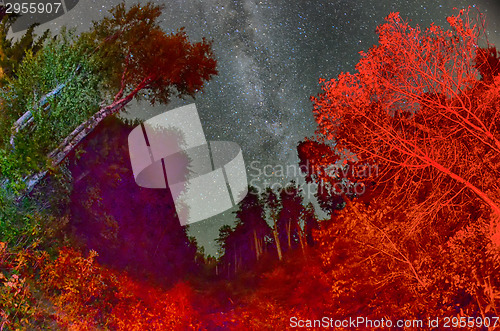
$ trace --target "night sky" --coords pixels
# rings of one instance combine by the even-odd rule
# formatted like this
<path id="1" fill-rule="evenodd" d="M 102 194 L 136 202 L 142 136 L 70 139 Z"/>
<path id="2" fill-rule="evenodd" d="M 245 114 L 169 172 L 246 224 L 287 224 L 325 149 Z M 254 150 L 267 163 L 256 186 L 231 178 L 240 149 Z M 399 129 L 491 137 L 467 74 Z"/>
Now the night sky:
<path id="1" fill-rule="evenodd" d="M 213 78 L 195 101 L 208 140 L 224 140 L 237 142 L 243 150 L 249 180 L 264 179 L 256 174 L 267 164 L 274 168 L 297 164 L 296 148 L 298 141 L 314 133 L 315 126 L 309 97 L 320 92 L 318 78 L 335 78 L 341 71 L 352 71 L 359 58 L 359 51 L 368 49 L 378 40 L 374 30 L 390 12 L 400 12 L 402 17 L 411 19 L 412 23 L 425 27 L 432 22 L 447 27 L 446 17 L 453 13 L 453 7 L 463 8 L 473 4 L 486 16 L 490 42 L 500 46 L 500 4 L 494 4 L 499 0 L 463 1 L 425 1 L 405 0 L 397 1 L 339 0 L 335 1 L 245 0 L 230 1 L 178 0 L 161 0 L 152 2 L 165 5 L 162 26 L 165 30 L 173 32 L 183 26 L 193 42 L 205 37 L 213 42 L 213 49 L 218 62 L 219 75 Z M 104 16 L 119 0 L 81 0 L 74 9 L 54 21 L 41 25 L 38 31 L 49 29 L 55 32 L 64 24 L 84 32 L 90 26 L 90 22 Z M 190 231 L 206 248 L 208 252 L 214 254 L 215 248 L 212 242 L 217 235 L 220 226 L 232 220 L 231 212 L 190 226 Z M 126 116 L 146 119 L 194 100 L 173 100 L 169 105 L 152 107 L 144 103 L 131 105 Z M 273 182 L 293 180 L 273 175 L 266 178 Z M 130 5 L 138 1 L 125 1 Z"/>

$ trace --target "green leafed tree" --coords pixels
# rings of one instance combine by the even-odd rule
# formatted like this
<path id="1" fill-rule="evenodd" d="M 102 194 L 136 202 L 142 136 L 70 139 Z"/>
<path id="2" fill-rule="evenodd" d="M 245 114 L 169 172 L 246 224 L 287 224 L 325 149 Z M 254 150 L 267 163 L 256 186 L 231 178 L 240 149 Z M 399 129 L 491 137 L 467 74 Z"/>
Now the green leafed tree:
<path id="1" fill-rule="evenodd" d="M 85 54 L 84 50 L 73 47 L 76 38 L 71 32 L 63 31 L 57 38 L 49 40 L 36 55 L 31 51 L 27 51 L 25 58 L 16 73 L 17 77 L 9 80 L 9 84 L 1 91 L 2 103 L 1 143 L 3 147 L 0 151 L 2 169 L 6 177 L 20 181 L 31 173 L 45 171 L 49 160 L 47 156 L 72 130 L 76 126 L 85 121 L 97 111 L 102 97 L 100 90 L 101 76 L 93 72 L 95 65 L 93 60 Z"/>
<path id="2" fill-rule="evenodd" d="M 7 36 L 10 28 L 15 21 L 18 15 L 14 14 L 7 14 L 5 7 L 0 6 L 0 85 L 3 86 L 6 82 L 6 78 L 13 76 L 26 54 L 26 50 L 35 53 L 42 48 L 43 44 L 49 35 L 49 30 L 46 30 L 41 37 L 36 38 L 34 31 L 35 27 L 39 24 L 34 24 L 30 27 L 28 29 L 22 37 L 15 41 Z"/>

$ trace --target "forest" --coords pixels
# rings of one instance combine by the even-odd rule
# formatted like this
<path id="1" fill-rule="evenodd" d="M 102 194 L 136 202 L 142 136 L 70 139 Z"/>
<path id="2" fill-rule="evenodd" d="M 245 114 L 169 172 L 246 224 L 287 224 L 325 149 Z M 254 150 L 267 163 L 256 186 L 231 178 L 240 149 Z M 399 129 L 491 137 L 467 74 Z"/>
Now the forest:
<path id="1" fill-rule="evenodd" d="M 134 98 L 153 104 L 167 104 L 174 98 L 194 98 L 218 72 L 211 40 L 191 41 L 182 26 L 174 33 L 163 32 L 158 23 L 163 7 L 149 3 L 114 7 L 104 19 L 94 22 L 91 30 L 78 34 L 68 27 L 53 36 L 49 31 L 37 36 L 32 25 L 17 41 L 7 36 L 16 16 L 0 11 L 0 330 L 285 330 L 303 326 L 309 329 L 368 329 L 381 327 L 380 320 L 396 329 L 439 329 L 445 327 L 489 330 L 500 324 L 500 51 L 488 41 L 483 17 L 465 9 L 447 18 L 448 26 L 418 27 L 396 13 L 390 13 L 377 29 L 378 43 L 361 54 L 355 72 L 319 79 L 320 94 L 311 97 L 311 110 L 317 124 L 315 136 L 305 137 L 296 147 L 305 180 L 317 186 L 316 205 L 306 199 L 299 184 L 293 181 L 283 188 L 260 191 L 251 186 L 234 213 L 236 224 L 220 227 L 218 240 L 219 256 L 208 255 L 179 223 L 170 191 L 149 189 L 137 186 L 130 164 L 126 137 L 140 122 L 123 120 L 118 116 Z"/>

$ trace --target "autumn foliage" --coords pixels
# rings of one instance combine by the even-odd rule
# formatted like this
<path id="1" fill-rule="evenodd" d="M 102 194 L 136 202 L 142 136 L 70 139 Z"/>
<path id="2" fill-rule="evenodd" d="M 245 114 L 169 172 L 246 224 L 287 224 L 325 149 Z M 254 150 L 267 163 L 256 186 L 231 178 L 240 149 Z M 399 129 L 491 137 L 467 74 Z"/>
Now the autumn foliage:
<path id="1" fill-rule="evenodd" d="M 432 25 L 427 28 L 413 27 L 396 13 L 390 14 L 378 28 L 379 44 L 362 53 L 355 73 L 342 73 L 335 80 L 321 80 L 323 93 L 313 98 L 315 117 L 318 123 L 316 146 L 323 148 L 325 143 L 335 144 L 330 154 L 354 153 L 354 158 L 346 155 L 344 163 L 367 164 L 379 168 L 378 176 L 373 178 L 370 199 L 349 204 L 345 210 L 333 217 L 326 236 L 319 240 L 331 257 L 342 257 L 342 246 L 348 247 L 346 264 L 366 268 L 367 262 L 360 266 L 358 260 L 373 263 L 373 269 L 356 271 L 359 286 L 380 289 L 388 299 L 377 297 L 376 303 L 402 316 L 418 316 L 432 307 L 441 314 L 476 315 L 483 317 L 496 311 L 499 297 L 498 268 L 500 193 L 497 183 L 500 152 L 498 52 L 491 44 L 481 48 L 482 18 L 472 19 L 470 11 L 462 10 L 456 15 L 448 18 L 449 29 Z M 332 181 L 320 168 L 310 169 L 310 176 L 319 183 Z M 391 290 L 396 288 L 407 295 L 410 306 L 393 305 L 400 300 Z M 328 164 L 324 157 L 309 151 L 302 156 L 312 158 L 312 162 Z M 333 279 L 352 281 L 353 275 L 340 274 Z M 365 307 L 372 298 L 366 297 L 362 302 Z M 427 297 L 413 295 L 427 292 Z M 336 235 L 343 239 L 331 241 Z"/>
<path id="2" fill-rule="evenodd" d="M 416 221 L 421 223 L 435 219 L 443 213 L 459 215 L 464 210 L 477 209 L 474 218 L 500 217 L 499 190 L 495 184 L 498 172 L 500 145 L 498 126 L 498 79 L 491 78 L 493 68 L 480 61 L 485 59 L 485 51 L 479 47 L 480 28 L 470 17 L 468 11 L 461 11 L 458 15 L 447 18 L 451 28 L 446 30 L 433 24 L 426 29 L 412 27 L 396 13 L 389 15 L 384 23 L 378 27 L 379 43 L 367 52 L 361 52 L 361 59 L 356 67 L 356 74 L 343 73 L 336 79 L 322 82 L 323 93 L 313 99 L 315 116 L 318 123 L 318 135 L 324 139 L 335 139 L 337 150 L 347 149 L 355 154 L 359 160 L 378 165 L 381 171 L 380 185 L 391 185 L 389 194 L 410 199 L 421 191 L 426 197 L 421 201 L 415 201 L 409 212 Z M 481 80 L 481 70 L 487 79 Z"/>

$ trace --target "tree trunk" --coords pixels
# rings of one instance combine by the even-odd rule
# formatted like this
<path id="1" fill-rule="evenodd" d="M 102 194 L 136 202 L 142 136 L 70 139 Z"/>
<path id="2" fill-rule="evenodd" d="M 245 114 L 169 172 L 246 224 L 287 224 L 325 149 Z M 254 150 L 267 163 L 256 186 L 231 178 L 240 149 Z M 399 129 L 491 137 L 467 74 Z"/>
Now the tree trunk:
<path id="1" fill-rule="evenodd" d="M 152 77 L 146 77 L 136 88 L 125 97 L 115 101 L 112 104 L 102 108 L 89 119 L 85 122 L 81 124 L 71 133 L 65 138 L 58 148 L 51 152 L 48 156 L 52 161 L 52 166 L 55 167 L 60 164 L 75 147 L 89 134 L 106 118 L 111 115 L 120 112 L 134 97 L 139 91 L 146 87 Z M 30 177 L 26 180 L 26 184 L 25 194 L 30 193 L 35 186 L 43 179 L 48 172 L 47 169 Z"/>
<path id="2" fill-rule="evenodd" d="M 234 272 L 235 276 L 237 272 L 237 253 L 236 249 L 235 244 L 233 244 L 234 260 Z"/>
<path id="3" fill-rule="evenodd" d="M 302 230 L 300 227 L 297 231 L 299 239 L 299 240 L 303 254 L 305 254 L 305 230 Z"/>
<path id="4" fill-rule="evenodd" d="M 276 247 L 278 255 L 279 260 L 281 261 L 282 259 L 282 252 L 279 238 L 276 221 L 274 219 L 273 234 L 275 240 L 276 246 Z"/>
<path id="5" fill-rule="evenodd" d="M 479 196 L 492 210 L 494 216 L 496 220 L 500 220 L 500 206 L 494 201 L 484 192 L 470 182 L 464 178 L 454 173 L 449 169 L 443 166 L 437 162 L 432 159 L 430 159 L 428 163 L 438 170 L 456 180 L 461 183 Z"/>
<path id="6" fill-rule="evenodd" d="M 288 220 L 287 225 L 287 235 L 288 249 L 290 250 L 292 248 L 291 241 L 291 220 Z"/>
<path id="7" fill-rule="evenodd" d="M 260 258 L 261 253 L 260 249 L 260 245 L 257 236 L 255 228 L 253 232 L 253 233 L 255 249 L 256 258 L 257 262 Z"/>

